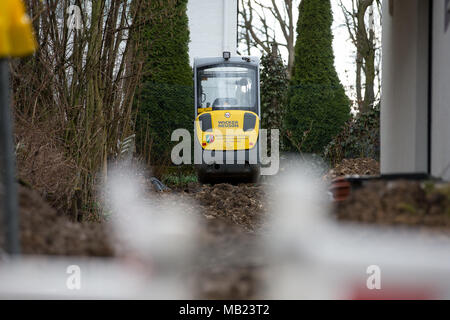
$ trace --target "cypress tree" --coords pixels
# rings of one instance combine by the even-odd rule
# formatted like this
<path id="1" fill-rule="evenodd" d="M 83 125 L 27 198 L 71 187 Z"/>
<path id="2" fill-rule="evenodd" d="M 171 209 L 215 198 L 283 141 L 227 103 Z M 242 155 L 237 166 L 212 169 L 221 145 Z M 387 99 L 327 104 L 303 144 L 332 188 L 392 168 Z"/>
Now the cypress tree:
<path id="1" fill-rule="evenodd" d="M 291 144 L 295 149 L 310 153 L 321 153 L 325 147 L 340 130 L 350 116 L 350 102 L 340 81 L 334 66 L 334 55 L 332 47 L 333 37 L 331 27 L 333 19 L 330 0 L 302 0 L 299 6 L 299 17 L 297 25 L 297 36 L 294 67 L 289 92 L 289 101 L 285 118 L 285 130 Z"/>
<path id="2" fill-rule="evenodd" d="M 144 60 L 142 82 L 137 95 L 137 118 L 136 122 L 137 144 L 137 151 L 153 164 L 162 164 L 168 161 L 173 144 L 171 140 L 171 133 L 178 128 L 184 128 L 192 131 L 193 125 L 193 103 L 192 72 L 189 62 L 188 46 L 189 42 L 189 32 L 187 12 L 187 0 L 151 0 L 146 2 L 143 14 L 145 21 L 142 28 L 139 51 Z"/>
<path id="3" fill-rule="evenodd" d="M 267 129 L 281 129 L 284 110 L 286 102 L 286 95 L 289 83 L 287 76 L 287 69 L 283 62 L 283 61 L 277 50 L 277 47 L 274 43 L 272 53 L 263 55 L 261 59 L 261 64 L 262 68 L 261 73 L 261 100 L 262 122 L 262 128 Z"/>

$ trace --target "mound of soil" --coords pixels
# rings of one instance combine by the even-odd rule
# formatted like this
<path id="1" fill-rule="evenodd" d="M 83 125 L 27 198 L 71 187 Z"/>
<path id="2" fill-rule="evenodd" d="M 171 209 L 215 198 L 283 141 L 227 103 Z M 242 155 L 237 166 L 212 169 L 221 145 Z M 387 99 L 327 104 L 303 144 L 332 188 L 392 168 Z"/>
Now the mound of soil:
<path id="1" fill-rule="evenodd" d="M 109 233 L 105 224 L 91 223 L 75 223 L 70 221 L 68 217 L 59 215 L 55 210 L 47 204 L 37 192 L 23 186 L 19 186 L 20 228 L 22 253 L 27 254 L 59 255 L 74 256 L 114 256 L 114 251 L 109 243 Z M 0 248 L 4 250 L 4 234 L 0 226 Z"/>
<path id="2" fill-rule="evenodd" d="M 450 232 L 450 185 L 431 182 L 403 181 L 376 181 L 366 182 L 362 188 L 352 191 L 349 199 L 337 205 L 336 210 L 337 217 L 342 220 L 348 220 L 360 222 L 387 225 L 406 225 L 446 230 Z"/>
<path id="3" fill-rule="evenodd" d="M 202 189 L 195 194 L 195 198 L 198 202 L 205 210 L 207 216 L 220 217 L 229 220 L 242 227 L 247 231 L 254 231 L 260 227 L 263 221 L 266 211 L 267 206 L 263 205 L 263 201 L 265 194 L 261 185 L 255 184 L 242 184 L 238 185 L 224 184 L 218 184 L 216 185 L 204 185 Z"/>
<path id="4" fill-rule="evenodd" d="M 334 168 L 329 171 L 325 178 L 331 180 L 335 178 L 340 176 L 353 175 L 367 175 L 371 176 L 380 174 L 380 167 L 379 162 L 373 159 L 369 158 L 357 158 L 355 159 L 345 159 L 338 165 Z"/>

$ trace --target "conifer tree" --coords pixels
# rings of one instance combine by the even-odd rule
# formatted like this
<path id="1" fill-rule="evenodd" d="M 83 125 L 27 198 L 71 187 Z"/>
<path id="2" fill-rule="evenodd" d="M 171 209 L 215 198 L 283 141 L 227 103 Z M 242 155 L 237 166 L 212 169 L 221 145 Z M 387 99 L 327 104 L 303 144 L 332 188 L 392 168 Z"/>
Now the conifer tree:
<path id="1" fill-rule="evenodd" d="M 189 30 L 187 12 L 187 0 L 149 0 L 145 8 L 145 21 L 142 26 L 141 45 L 138 49 L 144 62 L 142 83 L 137 94 L 137 118 L 136 122 L 137 144 L 137 151 L 143 156 L 154 164 L 160 164 L 168 161 L 173 144 L 171 140 L 171 133 L 178 128 L 184 128 L 192 131 L 193 125 L 193 104 L 192 71 L 189 62 Z"/>
<path id="2" fill-rule="evenodd" d="M 297 40 L 295 50 L 294 68 L 289 91 L 289 100 L 286 112 L 285 121 L 286 133 L 293 149 L 309 153 L 321 153 L 325 147 L 340 130 L 350 116 L 350 102 L 340 81 L 334 66 L 334 55 L 332 45 L 333 36 L 331 28 L 333 20 L 330 0 L 302 0 L 299 6 L 299 15 L 297 27 Z"/>

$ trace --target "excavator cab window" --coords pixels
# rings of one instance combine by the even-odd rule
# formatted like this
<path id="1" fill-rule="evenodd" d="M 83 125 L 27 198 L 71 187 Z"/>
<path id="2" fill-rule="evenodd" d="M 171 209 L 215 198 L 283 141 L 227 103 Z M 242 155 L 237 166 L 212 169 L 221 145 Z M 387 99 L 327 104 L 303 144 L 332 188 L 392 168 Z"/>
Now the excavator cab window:
<path id="1" fill-rule="evenodd" d="M 256 81 L 257 70 L 255 68 L 243 65 L 237 65 L 229 64 L 216 65 L 204 67 L 198 70 L 198 97 L 199 95 L 198 108 L 212 107 L 212 110 L 244 110 L 257 112 L 257 103 L 258 87 Z"/>

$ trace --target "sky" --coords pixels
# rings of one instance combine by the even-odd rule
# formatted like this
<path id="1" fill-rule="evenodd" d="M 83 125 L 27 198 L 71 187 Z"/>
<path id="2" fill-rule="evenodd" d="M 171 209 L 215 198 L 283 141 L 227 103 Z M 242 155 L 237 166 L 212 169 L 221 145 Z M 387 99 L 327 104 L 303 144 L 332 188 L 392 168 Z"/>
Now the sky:
<path id="1" fill-rule="evenodd" d="M 333 47 L 335 58 L 335 67 L 340 79 L 346 90 L 347 94 L 351 99 L 355 99 L 354 82 L 355 84 L 355 50 L 354 46 L 351 42 L 345 23 L 345 18 L 341 8 L 339 6 L 339 0 L 331 0 L 334 20 L 332 27 L 334 38 L 333 43 Z M 282 47 L 281 53 L 286 63 L 287 60 L 287 51 Z M 279 29 L 274 36 L 279 37 L 284 43 L 284 38 Z M 352 0 L 343 0 L 344 4 L 350 8 Z M 262 54 L 257 50 L 253 50 L 252 54 L 259 56 Z M 265 4 L 270 5 L 270 0 L 261 0 Z M 298 13 L 296 9 L 294 18 L 297 22 Z M 245 52 L 244 47 L 240 45 L 240 51 Z M 299 0 L 294 0 L 298 8 Z M 375 20 L 379 21 L 379 17 L 375 16 Z"/>
<path id="2" fill-rule="evenodd" d="M 356 95 L 353 87 L 355 83 L 356 75 L 356 70 L 355 59 L 356 53 L 355 48 L 350 39 L 345 22 L 345 18 L 341 8 L 338 6 L 339 0 L 331 0 L 334 20 L 332 27 L 332 30 L 334 35 L 333 46 L 335 57 L 335 67 L 341 81 L 346 89 L 348 96 L 352 99 L 356 99 Z M 379 26 L 380 17 L 377 13 L 376 7 L 374 10 L 374 16 L 376 32 L 380 38 L 381 30 Z M 343 0 L 344 4 L 351 7 L 351 0 Z M 376 83 L 375 93 L 377 93 L 379 85 L 380 84 Z"/>
<path id="3" fill-rule="evenodd" d="M 331 0 L 332 4 L 334 23 L 333 21 L 332 29 L 334 37 L 333 42 L 333 46 L 335 57 L 335 67 L 341 81 L 348 92 L 352 92 L 349 88 L 355 83 L 355 50 L 353 45 L 350 40 L 348 32 L 345 26 L 345 20 L 344 15 L 341 9 L 338 5 L 338 0 Z"/>

